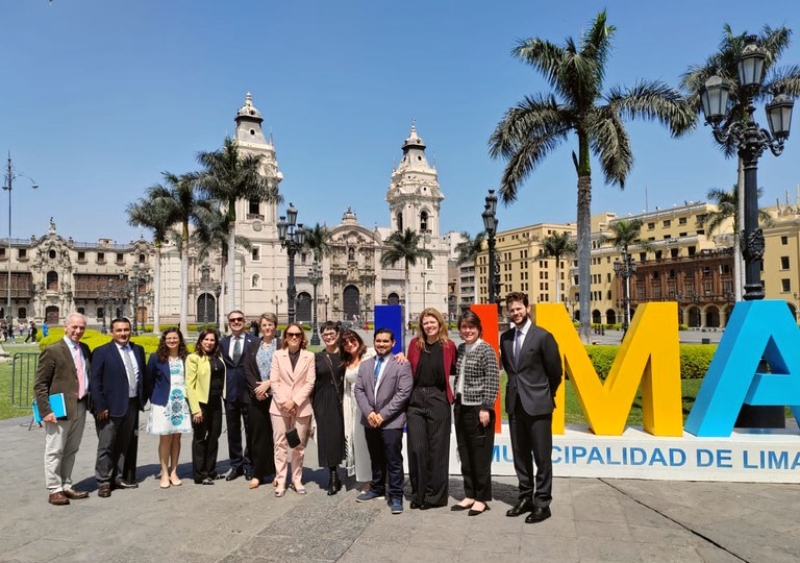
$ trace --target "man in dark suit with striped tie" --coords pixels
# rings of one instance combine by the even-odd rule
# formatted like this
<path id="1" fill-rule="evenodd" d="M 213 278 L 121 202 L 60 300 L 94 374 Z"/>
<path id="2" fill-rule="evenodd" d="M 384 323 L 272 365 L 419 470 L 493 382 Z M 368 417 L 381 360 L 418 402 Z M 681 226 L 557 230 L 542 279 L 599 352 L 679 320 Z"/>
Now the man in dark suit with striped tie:
<path id="1" fill-rule="evenodd" d="M 256 338 L 246 331 L 245 314 L 238 309 L 228 313 L 228 322 L 231 334 L 220 340 L 221 353 L 226 369 L 226 382 L 225 409 L 230 469 L 225 480 L 230 481 L 244 475 L 248 481 L 253 478 L 249 447 L 251 435 L 248 407 L 250 397 L 246 387 L 244 364 L 245 356 L 244 352 L 252 342 L 257 342 Z M 242 424 L 245 432 L 244 441 L 242 435 Z"/>
<path id="2" fill-rule="evenodd" d="M 138 412 L 144 408 L 143 382 L 145 370 L 145 356 L 143 347 L 130 342 L 131 322 L 124 318 L 117 318 L 111 321 L 112 341 L 95 349 L 92 362 L 90 383 L 92 402 L 92 411 L 95 416 L 98 439 L 97 459 L 95 468 L 99 498 L 110 497 L 112 489 L 138 488 L 136 481 L 123 481 L 124 465 L 131 441 L 138 425 Z"/>
<path id="3" fill-rule="evenodd" d="M 552 415 L 555 405 L 554 398 L 562 377 L 561 357 L 557 343 L 551 333 L 533 324 L 530 318 L 530 308 L 527 295 L 520 292 L 512 292 L 506 298 L 506 304 L 513 326 L 501 335 L 500 344 L 502 365 L 507 375 L 507 388 L 505 398 L 505 406 L 508 416 L 515 470 L 519 480 L 519 498 L 514 507 L 507 511 L 507 516 L 516 517 L 528 512 L 526 523 L 540 522 L 550 517 L 551 513 L 549 506 L 552 498 Z M 534 488 L 533 461 L 536 465 L 535 484 Z"/>

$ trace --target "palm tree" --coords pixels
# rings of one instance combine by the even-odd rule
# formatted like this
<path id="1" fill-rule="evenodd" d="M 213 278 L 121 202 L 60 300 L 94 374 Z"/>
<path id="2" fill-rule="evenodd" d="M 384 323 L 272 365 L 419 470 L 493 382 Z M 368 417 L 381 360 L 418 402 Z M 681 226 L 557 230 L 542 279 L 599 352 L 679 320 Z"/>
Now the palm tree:
<path id="1" fill-rule="evenodd" d="M 262 176 L 262 155 L 241 155 L 237 143 L 227 136 L 220 150 L 212 152 L 200 152 L 197 156 L 198 161 L 204 169 L 199 176 L 199 184 L 206 195 L 217 202 L 224 211 L 225 227 L 227 234 L 228 256 L 230 260 L 234 260 L 236 241 L 236 205 L 239 200 L 258 201 L 278 204 L 281 200 L 277 184 Z M 235 308 L 235 271 L 231 267 L 228 272 L 228 312 Z"/>
<path id="2" fill-rule="evenodd" d="M 409 267 L 416 265 L 417 260 L 431 261 L 434 257 L 429 250 L 419 247 L 420 235 L 409 227 L 405 231 L 395 231 L 384 241 L 388 248 L 381 256 L 381 266 L 386 267 L 393 266 L 398 262 L 403 261 L 405 268 L 404 305 L 405 311 L 405 327 L 410 323 L 409 298 L 410 290 Z"/>
<path id="3" fill-rule="evenodd" d="M 196 224 L 196 229 L 191 236 L 197 248 L 197 259 L 201 262 L 206 260 L 214 251 L 218 251 L 220 255 L 220 299 L 218 303 L 218 321 L 222 330 L 222 320 L 225 316 L 225 312 L 222 306 L 222 297 L 226 292 L 225 275 L 229 259 L 229 238 L 228 219 L 226 213 L 217 206 L 213 205 L 204 205 L 198 209 L 198 220 Z M 252 242 L 244 236 L 235 235 L 234 248 L 239 247 L 249 252 L 253 247 Z"/>
<path id="4" fill-rule="evenodd" d="M 624 307 L 623 330 L 627 330 L 630 320 L 630 278 L 633 273 L 632 260 L 629 251 L 630 247 L 635 246 L 650 250 L 654 249 L 651 244 L 640 239 L 643 222 L 638 219 L 620 219 L 608 225 L 612 236 L 605 235 L 601 237 L 602 242 L 609 242 L 621 252 L 623 273 L 624 283 Z M 614 269 L 617 270 L 617 262 Z"/>
<path id="5" fill-rule="evenodd" d="M 520 186 L 545 158 L 572 135 L 577 138 L 578 152 L 571 155 L 577 176 L 577 217 L 578 263 L 581 312 L 589 311 L 591 243 L 591 156 L 597 157 L 606 182 L 623 188 L 634 161 L 630 141 L 624 123 L 626 119 L 641 118 L 668 125 L 673 138 L 692 128 L 697 117 L 678 92 L 658 81 L 642 81 L 630 89 L 613 87 L 605 95 L 602 90 L 614 27 L 606 25 L 606 13 L 602 10 L 591 23 L 577 45 L 570 37 L 563 46 L 538 38 L 523 39 L 511 53 L 544 75 L 554 92 L 529 96 L 508 111 L 497 126 L 489 141 L 491 157 L 507 159 L 500 186 L 500 197 L 506 205 L 516 200 Z M 590 338 L 589 314 L 582 314 L 580 320 L 580 333 L 585 342 Z"/>
<path id="6" fill-rule="evenodd" d="M 680 86 L 687 91 L 690 104 L 698 115 L 702 110 L 700 95 L 708 78 L 714 75 L 720 76 L 730 88 L 729 95 L 729 113 L 730 119 L 746 120 L 748 101 L 738 82 L 738 56 L 746 45 L 749 34 L 745 32 L 736 36 L 729 25 L 725 24 L 723 28 L 723 36 L 717 52 L 710 56 L 703 64 L 691 66 L 682 77 Z M 770 93 L 781 90 L 794 97 L 800 95 L 800 67 L 775 68 L 776 63 L 785 50 L 789 47 L 791 31 L 785 27 L 773 28 L 765 26 L 757 37 L 758 44 L 768 53 L 764 63 L 765 79 L 760 90 L 756 95 L 757 100 L 766 98 Z M 734 240 L 734 260 L 735 298 L 738 302 L 742 296 L 742 282 L 743 258 L 739 250 L 740 242 L 738 235 Z M 719 145 L 726 157 L 732 157 L 736 152 L 732 136 L 727 142 Z M 744 193 L 736 197 L 737 205 L 729 216 L 744 216 Z M 744 189 L 744 173 L 743 158 L 738 158 L 738 184 L 740 193 Z M 739 225 L 740 221 L 736 220 L 734 224 Z"/>
<path id="7" fill-rule="evenodd" d="M 329 230 L 326 226 L 322 226 L 317 222 L 313 228 L 306 228 L 304 243 L 304 247 L 311 251 L 315 262 L 320 262 L 323 257 L 329 255 L 331 250 L 329 244 L 331 235 Z"/>
<path id="8" fill-rule="evenodd" d="M 733 231 L 734 241 L 739 238 L 740 234 L 738 212 L 739 192 L 738 187 L 735 183 L 729 192 L 719 188 L 710 188 L 707 193 L 707 198 L 715 203 L 717 210 L 707 213 L 702 220 L 702 224 L 707 226 L 707 236 L 711 235 L 725 223 L 732 218 L 733 222 Z M 763 210 L 759 209 L 758 213 L 759 223 L 766 225 L 770 225 L 774 224 L 774 220 L 770 214 Z M 759 188 L 758 193 L 759 199 L 763 194 L 763 188 Z"/>
<path id="9" fill-rule="evenodd" d="M 197 196 L 197 174 L 183 174 L 179 176 L 169 172 L 162 172 L 164 183 L 156 184 L 147 189 L 146 193 L 148 199 L 160 205 L 169 218 L 170 224 L 179 224 L 180 256 L 180 313 L 179 328 L 183 334 L 187 334 L 188 300 L 188 271 L 189 255 L 190 223 L 199 223 L 198 216 L 198 209 L 209 204 Z"/>
<path id="10" fill-rule="evenodd" d="M 560 268 L 559 266 L 560 260 L 563 256 L 575 254 L 576 249 L 576 245 L 571 239 L 571 235 L 567 232 L 558 233 L 554 232 L 541 240 L 541 256 L 545 258 L 551 257 L 555 259 L 556 265 L 556 285 L 555 302 L 560 302 Z"/>
<path id="11" fill-rule="evenodd" d="M 148 198 L 141 198 L 137 201 L 127 205 L 126 210 L 128 217 L 128 222 L 131 226 L 147 228 L 153 231 L 154 247 L 155 247 L 153 313 L 154 325 L 153 329 L 156 334 L 160 333 L 160 326 L 161 278 L 160 274 L 161 266 L 161 251 L 163 244 L 167 239 L 170 227 L 172 223 L 166 211 L 160 203 Z"/>

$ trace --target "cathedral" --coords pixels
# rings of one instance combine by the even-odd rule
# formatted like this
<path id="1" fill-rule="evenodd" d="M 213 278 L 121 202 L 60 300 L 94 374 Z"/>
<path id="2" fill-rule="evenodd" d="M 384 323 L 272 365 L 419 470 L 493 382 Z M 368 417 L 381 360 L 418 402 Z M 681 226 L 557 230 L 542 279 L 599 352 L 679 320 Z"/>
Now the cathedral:
<path id="1" fill-rule="evenodd" d="M 342 210 L 341 223 L 330 228 L 330 254 L 322 258 L 314 301 L 313 254 L 304 248 L 295 254 L 296 319 L 311 323 L 315 306 L 318 321 L 337 320 L 363 323 L 371 321 L 375 304 L 407 304 L 412 320 L 427 306 L 448 313 L 448 245 L 440 229 L 440 203 L 445 198 L 439 186 L 437 170 L 426 160 L 425 145 L 414 124 L 402 145 L 402 160 L 391 173 L 386 196 L 388 226 L 368 228 L 360 224 L 352 205 Z M 105 325 L 106 318 L 120 314 L 137 319 L 142 325 L 153 323 L 156 286 L 160 296 L 160 325 L 177 324 L 180 313 L 180 260 L 178 247 L 166 244 L 159 250 L 145 239 L 120 246 L 103 239 L 96 243 L 79 243 L 59 235 L 52 220 L 48 235 L 13 242 L 11 315 L 16 319 L 59 324 L 72 309 L 86 314 L 91 326 Z M 221 315 L 224 319 L 228 292 L 233 292 L 234 304 L 252 320 L 265 311 L 276 313 L 283 324 L 288 319 L 288 256 L 278 237 L 278 222 L 283 214 L 278 204 L 243 200 L 236 203 L 236 235 L 246 237 L 252 245 L 248 251 L 239 247 L 227 267 L 234 268 L 234 287 L 225 287 L 219 253 L 202 258 L 194 247 L 189 251 L 189 323 L 217 323 Z M 263 117 L 249 94 L 236 114 L 234 139 L 242 154 L 261 155 L 263 177 L 278 188 L 283 178 L 272 139 L 263 135 Z M 409 228 L 419 233 L 422 246 L 432 254 L 432 260 L 422 260 L 409 268 L 407 288 L 404 261 L 384 269 L 380 260 L 387 248 L 385 241 L 395 231 Z M 160 253 L 160 267 L 156 267 L 156 252 Z"/>

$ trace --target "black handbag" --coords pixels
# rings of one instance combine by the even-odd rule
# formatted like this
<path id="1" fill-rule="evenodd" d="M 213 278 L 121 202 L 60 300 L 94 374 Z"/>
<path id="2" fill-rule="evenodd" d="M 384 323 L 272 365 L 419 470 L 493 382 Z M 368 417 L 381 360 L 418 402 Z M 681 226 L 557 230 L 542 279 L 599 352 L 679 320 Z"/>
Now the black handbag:
<path id="1" fill-rule="evenodd" d="M 289 429 L 291 430 L 286 431 L 285 435 L 288 445 L 292 448 L 299 446 L 301 442 L 298 432 L 296 428 Z"/>

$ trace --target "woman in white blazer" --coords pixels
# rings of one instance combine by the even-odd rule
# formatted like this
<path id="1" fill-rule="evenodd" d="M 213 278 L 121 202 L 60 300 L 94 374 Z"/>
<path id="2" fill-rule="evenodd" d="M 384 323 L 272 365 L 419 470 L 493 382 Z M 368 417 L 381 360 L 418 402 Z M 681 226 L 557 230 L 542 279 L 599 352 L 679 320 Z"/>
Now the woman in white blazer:
<path id="1" fill-rule="evenodd" d="M 281 498 L 286 492 L 286 470 L 289 446 L 286 435 L 287 431 L 296 430 L 300 443 L 292 449 L 291 470 L 292 485 L 297 493 L 303 495 L 307 493 L 302 481 L 303 462 L 306 444 L 308 440 L 313 412 L 310 397 L 315 383 L 315 358 L 312 352 L 305 350 L 307 343 L 302 327 L 296 323 L 290 323 L 283 333 L 282 348 L 274 353 L 270 375 L 270 385 L 272 392 L 272 402 L 270 408 L 274 439 L 274 452 L 277 481 L 275 495 Z"/>

